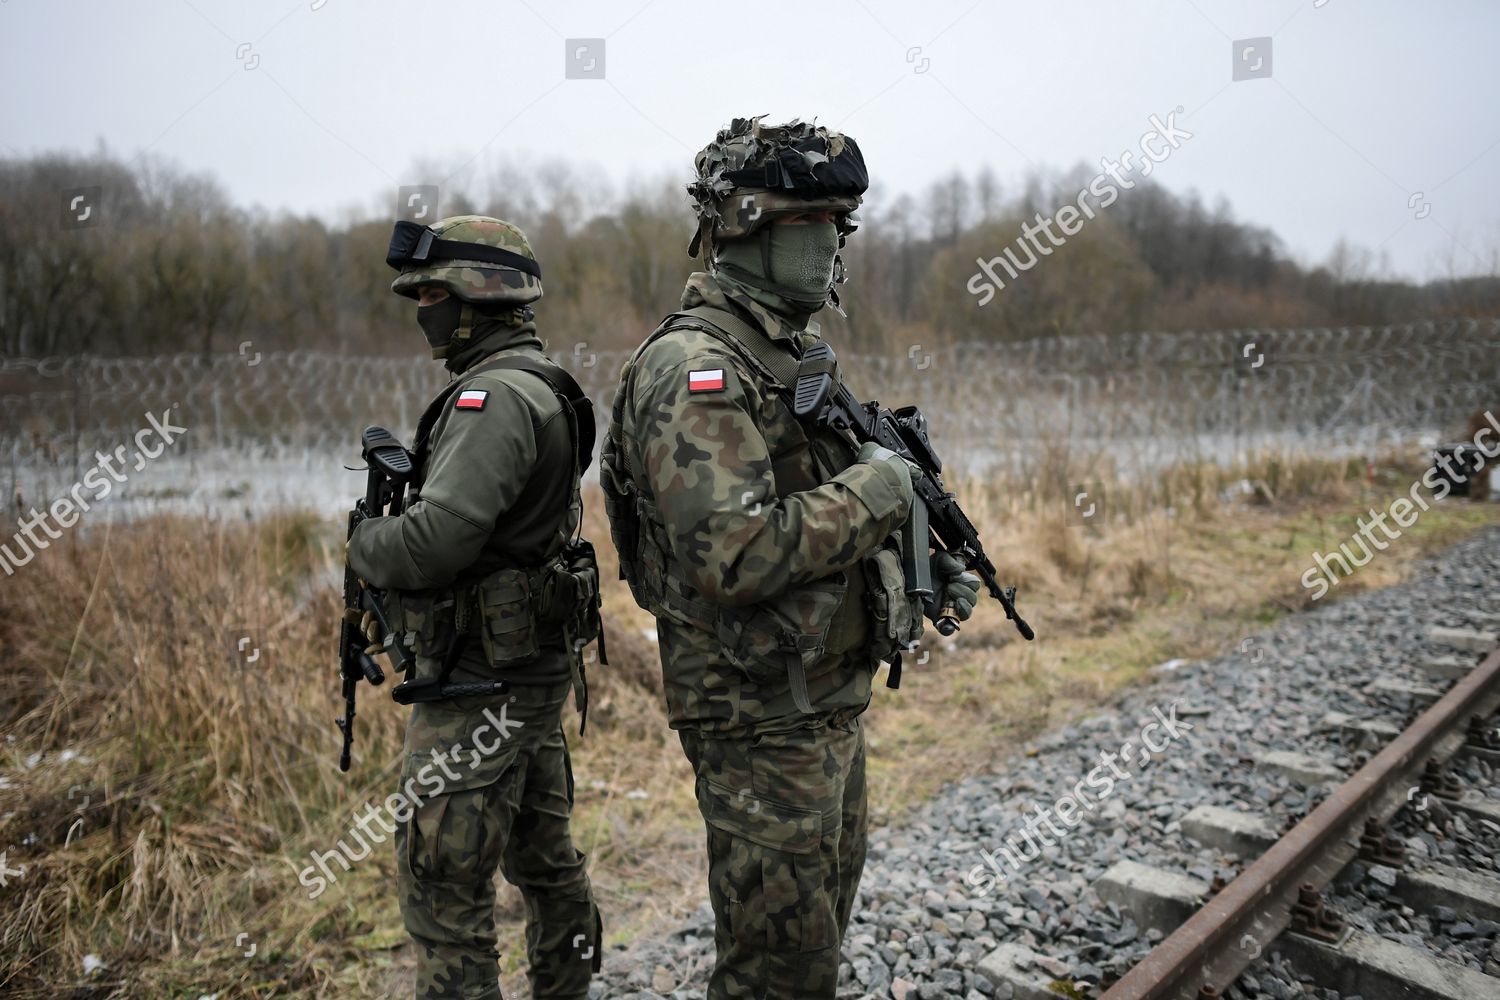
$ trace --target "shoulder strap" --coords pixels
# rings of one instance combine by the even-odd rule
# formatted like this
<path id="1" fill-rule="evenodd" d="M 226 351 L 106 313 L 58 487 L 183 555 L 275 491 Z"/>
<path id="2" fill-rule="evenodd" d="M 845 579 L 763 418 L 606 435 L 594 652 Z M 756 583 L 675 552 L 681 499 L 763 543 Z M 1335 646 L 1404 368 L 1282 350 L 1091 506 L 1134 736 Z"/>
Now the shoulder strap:
<path id="1" fill-rule="evenodd" d="M 518 370 L 532 373 L 547 382 L 555 394 L 565 401 L 576 430 L 574 442 L 580 476 L 592 463 L 596 432 L 593 401 L 581 388 L 574 377 L 564 369 L 552 363 L 520 355 L 506 355 L 477 366 L 464 373 L 465 377 L 494 370 Z"/>
<path id="2" fill-rule="evenodd" d="M 685 327 L 702 330 L 717 338 L 742 358 L 756 367 L 781 389 L 794 391 L 802 363 L 775 342 L 762 330 L 743 319 L 732 311 L 706 305 L 700 305 L 670 313 L 634 351 L 623 367 L 621 384 L 615 395 L 610 431 L 615 445 L 623 453 L 628 476 L 638 484 L 645 480 L 632 448 L 619 437 L 618 431 L 623 428 L 623 413 L 635 362 L 650 344 L 667 332 Z M 832 363 L 811 362 L 814 369 L 832 368 Z"/>
<path id="3" fill-rule="evenodd" d="M 662 327 L 668 327 L 676 317 L 688 317 L 723 335 L 721 339 L 727 340 L 741 347 L 771 375 L 781 388 L 790 390 L 795 387 L 799 370 L 799 360 L 774 342 L 763 330 L 747 322 L 731 311 L 705 305 L 701 305 L 675 312 L 665 320 Z"/>
<path id="4" fill-rule="evenodd" d="M 843 385 L 841 370 L 833 357 L 799 359 L 790 353 L 757 326 L 747 322 L 734 312 L 710 306 L 702 305 L 672 314 L 662 326 L 668 326 L 680 316 L 694 321 L 698 328 L 716 335 L 742 357 L 756 364 L 777 386 L 789 393 L 794 392 L 800 375 L 827 373 L 837 387 Z M 820 453 L 814 448 L 815 465 L 825 477 L 830 477 L 849 464 L 834 465 L 829 457 Z"/>
<path id="5" fill-rule="evenodd" d="M 703 330 L 722 342 L 742 358 L 753 364 L 779 384 L 794 387 L 796 375 L 796 361 L 776 347 L 766 335 L 730 312 L 704 305 L 672 312 L 634 350 L 621 369 L 621 380 L 614 397 L 609 431 L 612 443 L 623 455 L 627 476 L 639 489 L 644 483 L 644 471 L 637 460 L 634 448 L 623 439 L 624 412 L 632 387 L 635 364 L 648 347 L 666 333 L 683 328 Z M 779 355 L 787 362 L 771 368 L 773 362 L 753 352 L 749 345 L 758 340 L 763 342 L 766 356 Z"/>

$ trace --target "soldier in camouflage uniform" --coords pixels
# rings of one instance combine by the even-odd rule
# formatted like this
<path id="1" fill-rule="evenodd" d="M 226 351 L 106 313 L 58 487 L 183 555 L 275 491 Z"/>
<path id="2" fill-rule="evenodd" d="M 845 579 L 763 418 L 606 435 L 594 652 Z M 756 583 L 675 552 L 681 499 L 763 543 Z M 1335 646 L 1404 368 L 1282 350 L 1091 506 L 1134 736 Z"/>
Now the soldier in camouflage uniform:
<path id="1" fill-rule="evenodd" d="M 414 498 L 400 516 L 365 519 L 349 542 L 348 559 L 363 580 L 389 591 L 392 626 L 415 655 L 414 673 L 396 690 L 397 701 L 415 703 L 406 733 L 401 789 L 421 803 L 401 822 L 396 836 L 401 912 L 418 954 L 416 997 L 499 1000 L 494 904 L 496 867 L 525 897 L 531 995 L 540 998 L 585 998 L 600 959 L 601 929 L 582 855 L 569 838 L 573 780 L 560 711 L 571 687 L 582 697 L 581 623 L 597 609 L 597 572 L 569 563 L 570 541 L 580 522 L 579 476 L 588 457 L 576 454 L 579 419 L 585 417 L 591 452 L 592 413 L 578 413 L 548 379 L 556 369 L 543 352 L 529 303 L 541 298 L 540 269 L 522 231 L 508 223 L 475 215 L 445 219 L 429 230 L 399 223 L 388 262 L 400 270 L 392 290 L 418 301 L 417 323 L 454 378 L 423 415 L 415 444 Z M 442 687 L 507 681 L 508 693 L 450 698 Z"/>
<path id="2" fill-rule="evenodd" d="M 893 453 L 795 419 L 785 369 L 820 337 L 814 314 L 837 299 L 833 287 L 843 276 L 838 255 L 867 182 L 862 157 L 853 139 L 799 122 L 773 127 L 741 118 L 698 155 L 692 193 L 700 222 L 689 253 L 702 252 L 709 270 L 691 275 L 678 312 L 668 317 L 623 367 L 601 463 L 601 483 L 622 568 L 637 601 L 655 615 L 670 720 L 696 773 L 696 796 L 706 827 L 717 953 L 709 997 L 835 997 L 841 938 L 851 916 L 866 851 L 865 757 L 860 721 L 880 659 L 894 660 L 921 635 L 922 605 L 908 597 L 900 571 L 898 536 L 914 501 L 909 467 Z M 962 617 L 972 610 L 979 581 L 950 559 L 933 561 L 935 586 Z"/>

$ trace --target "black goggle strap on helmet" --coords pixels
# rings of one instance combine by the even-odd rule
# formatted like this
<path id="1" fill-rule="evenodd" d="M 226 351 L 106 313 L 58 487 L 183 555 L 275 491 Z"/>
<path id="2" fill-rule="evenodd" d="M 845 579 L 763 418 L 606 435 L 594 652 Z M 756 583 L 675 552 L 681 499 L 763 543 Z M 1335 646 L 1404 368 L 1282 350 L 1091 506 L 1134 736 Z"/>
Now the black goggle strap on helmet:
<path id="1" fill-rule="evenodd" d="M 395 222 L 385 262 L 398 271 L 409 265 L 418 265 L 445 259 L 473 261 L 503 265 L 541 279 L 541 269 L 536 260 L 500 247 L 441 239 L 433 229 L 408 220 Z"/>

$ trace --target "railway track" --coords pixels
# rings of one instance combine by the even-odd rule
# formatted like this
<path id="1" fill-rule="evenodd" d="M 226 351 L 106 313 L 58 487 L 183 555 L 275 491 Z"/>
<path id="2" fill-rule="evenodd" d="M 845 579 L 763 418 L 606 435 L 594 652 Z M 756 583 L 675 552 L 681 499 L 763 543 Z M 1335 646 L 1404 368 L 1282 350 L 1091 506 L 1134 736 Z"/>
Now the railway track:
<path id="1" fill-rule="evenodd" d="M 1500 777 L 1500 650 L 1494 633 L 1467 629 L 1433 629 L 1432 640 L 1454 652 L 1427 658 L 1402 676 L 1382 676 L 1366 687 L 1393 716 L 1362 718 L 1331 710 L 1321 721 L 1325 749 L 1336 747 L 1366 760 L 1353 775 L 1335 785 L 1336 761 L 1316 753 L 1265 755 L 1255 766 L 1277 770 L 1309 790 L 1327 791 L 1311 810 L 1281 831 L 1252 812 L 1200 805 L 1182 819 L 1182 831 L 1239 874 L 1205 883 L 1178 870 L 1123 861 L 1112 866 L 1092 885 L 1099 898 L 1123 909 L 1139 925 L 1166 937 L 1102 994 L 1102 1000 L 1183 1000 L 1220 997 L 1289 999 L 1284 984 L 1291 979 L 1314 996 L 1443 1000 L 1500 1000 L 1500 956 L 1458 962 L 1444 955 L 1453 941 L 1500 934 Z M 980 967 L 1002 995 L 1022 1000 L 1097 995 L 1097 984 L 1038 975 L 1036 960 L 1014 946 L 1001 946 Z M 1456 823 L 1479 847 L 1445 857 Z M 1275 985 L 1255 971 L 1268 965 L 1276 968 Z"/>
<path id="2" fill-rule="evenodd" d="M 873 827 L 861 886 L 844 942 L 839 1000 L 1098 1000 L 1123 996 L 1197 997 L 1206 983 L 1230 1000 L 1375 1000 L 1390 996 L 1500 1000 L 1500 821 L 1485 810 L 1500 807 L 1500 751 L 1485 749 L 1495 735 L 1496 647 L 1500 627 L 1500 527 L 1490 527 L 1417 565 L 1403 585 L 1347 596 L 1279 620 L 1202 660 L 1171 660 L 1090 713 L 1046 728 L 1016 753 L 998 754 L 988 770 L 952 782 L 898 823 Z M 713 958 L 713 915 L 704 904 L 666 937 L 644 938 L 606 958 L 598 1000 L 691 1000 L 702 995 Z M 1303 882 L 1311 883 L 1342 926 L 1307 903 L 1296 913 L 1332 941 L 1288 931 Z M 1244 891 L 1271 866 L 1282 869 L 1280 894 Z M 1283 852 L 1249 875 L 1288 832 L 1305 846 Z M 1318 838 L 1308 834 L 1319 825 L 1334 811 L 1347 814 Z M 1340 799 L 1359 786 L 1356 807 Z M 1427 735 L 1408 732 L 1425 718 Z M 1369 813 L 1385 827 L 1365 829 Z"/>

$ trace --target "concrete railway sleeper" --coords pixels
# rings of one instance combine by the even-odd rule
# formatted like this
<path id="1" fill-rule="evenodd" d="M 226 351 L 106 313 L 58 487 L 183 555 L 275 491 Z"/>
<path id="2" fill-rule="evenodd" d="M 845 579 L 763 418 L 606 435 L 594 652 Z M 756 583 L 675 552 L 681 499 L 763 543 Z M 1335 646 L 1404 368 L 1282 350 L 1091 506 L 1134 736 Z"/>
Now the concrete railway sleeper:
<path id="1" fill-rule="evenodd" d="M 1183 818 L 1182 831 L 1193 840 L 1248 865 L 1225 886 L 1130 861 L 1117 862 L 1093 886 L 1100 897 L 1127 909 L 1138 923 L 1168 936 L 1103 994 L 1103 1000 L 1151 1000 L 1257 994 L 1235 982 L 1256 958 L 1273 952 L 1307 980 L 1348 997 L 1500 1000 L 1500 977 L 1433 956 L 1427 951 L 1352 927 L 1327 896 L 1354 875 L 1386 885 L 1391 906 L 1435 914 L 1447 933 L 1462 936 L 1474 921 L 1500 923 L 1500 879 L 1492 873 L 1410 863 L 1402 839 L 1389 831 L 1390 822 L 1417 813 L 1421 822 L 1450 822 L 1456 813 L 1500 847 L 1500 801 L 1464 786 L 1450 766 L 1465 761 L 1488 775 L 1500 768 L 1500 738 L 1494 714 L 1500 706 L 1500 650 L 1493 632 L 1434 628 L 1432 639 L 1467 655 L 1439 657 L 1418 665 L 1422 680 L 1380 678 L 1366 690 L 1427 706 L 1410 726 L 1329 713 L 1321 730 L 1349 744 L 1383 744 L 1373 757 L 1284 833 L 1254 814 L 1202 805 Z M 1017 998 L 1058 996 L 1055 984 L 1021 971 L 1033 964 L 1013 946 L 1003 946 L 987 959 L 983 971 Z M 1256 763 L 1308 783 L 1325 782 L 1338 771 L 1316 755 L 1275 753 Z M 1464 660 L 1486 650 L 1489 654 L 1440 693 Z"/>

